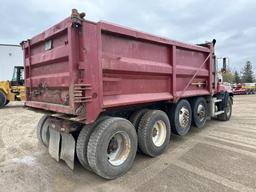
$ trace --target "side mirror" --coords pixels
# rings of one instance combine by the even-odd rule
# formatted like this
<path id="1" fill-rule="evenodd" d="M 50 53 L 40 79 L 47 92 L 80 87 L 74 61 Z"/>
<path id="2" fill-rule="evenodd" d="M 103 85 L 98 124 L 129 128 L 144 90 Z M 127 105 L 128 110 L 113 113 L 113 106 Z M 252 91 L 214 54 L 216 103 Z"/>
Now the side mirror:
<path id="1" fill-rule="evenodd" d="M 225 56 L 223 59 L 223 66 L 221 70 L 222 73 L 225 73 L 227 70 L 227 58 Z"/>

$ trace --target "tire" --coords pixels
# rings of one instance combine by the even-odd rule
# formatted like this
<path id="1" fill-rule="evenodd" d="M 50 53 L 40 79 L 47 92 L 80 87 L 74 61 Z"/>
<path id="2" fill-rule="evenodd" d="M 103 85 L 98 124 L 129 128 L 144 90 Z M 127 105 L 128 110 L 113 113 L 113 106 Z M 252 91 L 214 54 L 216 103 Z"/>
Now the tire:
<path id="1" fill-rule="evenodd" d="M 4 107 L 6 105 L 7 99 L 6 95 L 5 94 L 1 89 L 0 91 L 0 109 Z"/>
<path id="2" fill-rule="evenodd" d="M 143 109 L 136 111 L 131 115 L 129 119 L 131 123 L 132 123 L 136 130 L 137 132 L 139 125 L 139 124 L 143 115 L 148 111 L 150 110 L 147 109 Z M 138 145 L 137 151 L 138 153 L 142 153 L 142 152 L 139 146 Z"/>
<path id="3" fill-rule="evenodd" d="M 170 115 L 171 119 L 171 125 L 172 131 L 176 134 L 180 136 L 186 135 L 190 129 L 191 127 L 192 117 L 192 113 L 190 103 L 185 99 L 183 99 L 178 102 L 178 103 L 174 105 L 171 111 L 172 111 Z M 184 124 L 182 124 L 182 119 L 184 122 Z M 179 117 L 181 117 L 181 121 L 180 119 Z"/>
<path id="4" fill-rule="evenodd" d="M 227 103 L 227 107 L 224 108 L 224 113 L 220 115 L 217 116 L 217 119 L 222 121 L 226 121 L 230 120 L 232 113 L 232 101 L 230 96 L 229 95 Z"/>
<path id="5" fill-rule="evenodd" d="M 77 140 L 76 147 L 76 153 L 79 161 L 84 168 L 90 171 L 91 171 L 91 168 L 88 161 L 87 154 L 87 150 L 88 144 L 91 134 L 96 126 L 101 122 L 106 119 L 110 117 L 107 116 L 103 116 L 105 117 L 101 117 L 94 123 L 89 125 L 85 125 L 80 132 Z"/>
<path id="6" fill-rule="evenodd" d="M 192 110 L 192 124 L 198 128 L 200 128 L 204 127 L 205 124 L 207 119 L 208 111 L 207 103 L 205 98 L 201 97 L 194 98 L 191 104 Z"/>
<path id="7" fill-rule="evenodd" d="M 7 100 L 6 99 L 5 106 L 9 104 L 9 102 L 11 101 Z"/>
<path id="8" fill-rule="evenodd" d="M 50 136 L 49 131 L 49 119 L 48 121 L 49 116 L 48 115 L 44 115 L 39 121 L 37 127 L 37 137 L 40 142 L 41 143 L 46 147 L 50 146 L 49 145 L 49 140 Z"/>
<path id="9" fill-rule="evenodd" d="M 100 123 L 95 129 L 92 133 L 88 145 L 88 149 L 87 155 L 89 164 L 93 171 L 100 176 L 106 179 L 114 179 L 126 173 L 132 166 L 136 155 L 137 147 L 137 138 L 136 131 L 134 127 L 128 120 L 121 118 L 108 118 Z"/>
<path id="10" fill-rule="evenodd" d="M 151 157 L 155 157 L 163 153 L 166 149 L 168 145 L 169 144 L 171 131 L 169 119 L 167 115 L 163 111 L 157 110 L 153 110 L 145 113 L 142 118 L 139 124 L 138 131 L 138 138 L 139 146 L 142 152 L 147 155 Z"/>
<path id="11" fill-rule="evenodd" d="M 130 121 L 134 126 L 136 130 L 137 130 L 141 119 L 144 114 L 148 111 L 150 110 L 146 109 L 143 109 L 141 110 L 135 111 L 130 117 L 129 119 Z"/>

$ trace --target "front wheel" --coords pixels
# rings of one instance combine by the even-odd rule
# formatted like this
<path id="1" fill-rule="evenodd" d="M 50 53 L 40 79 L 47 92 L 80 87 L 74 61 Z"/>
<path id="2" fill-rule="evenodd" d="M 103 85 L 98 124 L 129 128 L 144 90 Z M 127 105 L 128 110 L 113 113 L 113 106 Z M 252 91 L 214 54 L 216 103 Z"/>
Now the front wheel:
<path id="1" fill-rule="evenodd" d="M 6 104 L 7 100 L 6 96 L 3 91 L 0 90 L 0 108 L 3 108 Z"/>
<path id="2" fill-rule="evenodd" d="M 227 121 L 231 118 L 232 112 L 232 101 L 230 95 L 228 98 L 227 105 L 224 109 L 224 113 L 218 116 L 217 118 L 222 121 Z"/>
<path id="3" fill-rule="evenodd" d="M 126 173 L 132 166 L 136 155 L 137 147 L 137 138 L 136 131 L 134 127 L 128 120 L 121 118 L 108 118 L 97 125 L 95 129 L 92 133 L 88 143 L 87 154 L 89 164 L 93 171 L 100 176 L 106 179 L 114 179 Z"/>

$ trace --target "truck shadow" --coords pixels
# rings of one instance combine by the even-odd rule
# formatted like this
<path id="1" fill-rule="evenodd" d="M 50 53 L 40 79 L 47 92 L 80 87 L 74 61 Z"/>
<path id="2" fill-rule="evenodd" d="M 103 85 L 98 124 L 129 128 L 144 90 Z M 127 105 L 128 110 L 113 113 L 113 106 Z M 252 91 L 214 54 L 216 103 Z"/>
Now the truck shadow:
<path id="1" fill-rule="evenodd" d="M 145 168 L 149 167 L 156 161 L 160 158 L 161 158 L 161 155 L 155 158 L 152 158 L 145 155 L 141 152 L 137 150 L 137 153 L 132 170 L 127 173 L 119 178 L 110 182 L 112 183 L 117 180 L 122 180 L 126 178 L 127 177 L 131 177 L 128 175 L 136 175 L 136 173 L 144 169 Z M 179 147 L 186 141 L 189 139 L 193 139 L 193 137 L 202 132 L 209 130 L 210 127 L 207 123 L 204 128 L 200 129 L 196 128 L 197 127 L 192 127 L 188 134 L 184 136 L 180 136 L 173 134 L 171 135 L 170 139 L 170 143 L 166 152 L 174 150 Z M 100 183 L 108 181 L 109 180 L 106 180 L 83 168 L 79 162 L 76 157 L 75 166 L 75 168 L 74 173 L 78 175 L 84 175 L 88 181 L 88 178 L 92 179 L 94 183 Z"/>
<path id="2" fill-rule="evenodd" d="M 26 107 L 22 104 L 18 104 L 20 105 L 8 105 L 1 109 L 2 110 L 12 109 L 19 108 L 24 108 Z"/>
<path id="3" fill-rule="evenodd" d="M 25 102 L 21 101 L 12 101 L 9 103 L 1 109 L 0 110 L 10 109 L 21 108 L 25 108 Z"/>

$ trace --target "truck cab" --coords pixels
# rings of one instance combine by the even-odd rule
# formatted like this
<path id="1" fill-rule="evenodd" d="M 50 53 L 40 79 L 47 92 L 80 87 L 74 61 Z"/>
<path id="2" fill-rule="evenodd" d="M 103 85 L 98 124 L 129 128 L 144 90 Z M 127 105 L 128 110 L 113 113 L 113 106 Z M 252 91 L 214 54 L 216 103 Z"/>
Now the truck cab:
<path id="1" fill-rule="evenodd" d="M 10 82 L 11 86 L 23 86 L 24 84 L 24 67 L 22 66 L 15 66 L 13 72 L 12 80 Z"/>

